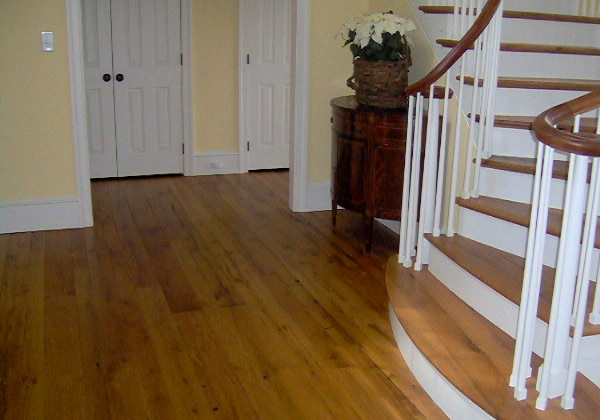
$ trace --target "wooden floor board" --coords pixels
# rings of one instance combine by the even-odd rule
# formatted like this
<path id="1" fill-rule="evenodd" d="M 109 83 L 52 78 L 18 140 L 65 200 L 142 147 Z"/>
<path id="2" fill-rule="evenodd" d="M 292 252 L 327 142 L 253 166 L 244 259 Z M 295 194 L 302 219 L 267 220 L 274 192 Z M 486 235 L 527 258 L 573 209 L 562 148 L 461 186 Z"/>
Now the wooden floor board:
<path id="1" fill-rule="evenodd" d="M 288 210 L 288 172 L 276 171 L 212 177 L 156 177 L 92 182 L 94 228 L 76 230 L 0 235 L 0 392 L 0 418 L 177 419 L 230 419 L 373 418 L 430 419 L 445 418 L 412 376 L 395 345 L 388 318 L 384 263 L 397 247 L 397 236 L 376 223 L 372 254 L 365 254 L 360 215 L 340 211 L 337 228 L 331 228 L 331 212 L 300 214 Z"/>

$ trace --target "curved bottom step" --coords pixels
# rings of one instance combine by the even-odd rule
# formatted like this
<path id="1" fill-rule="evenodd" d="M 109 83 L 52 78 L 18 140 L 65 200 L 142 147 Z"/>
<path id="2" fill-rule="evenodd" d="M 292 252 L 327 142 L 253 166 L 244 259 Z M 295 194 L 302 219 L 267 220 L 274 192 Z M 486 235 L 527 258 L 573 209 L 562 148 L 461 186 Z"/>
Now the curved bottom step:
<path id="1" fill-rule="evenodd" d="M 402 326 L 395 313 L 390 303 L 389 308 L 390 320 L 394 336 L 401 353 L 415 377 L 427 393 L 450 419 L 459 419 L 486 420 L 493 418 L 471 401 L 447 380 L 427 359 L 410 338 Z"/>
<path id="2" fill-rule="evenodd" d="M 559 399 L 551 400 L 546 411 L 535 410 L 535 383 L 533 379 L 528 380 L 528 399 L 520 402 L 513 398 L 513 389 L 508 386 L 515 341 L 463 302 L 427 271 L 417 272 L 411 269 L 406 269 L 397 263 L 397 256 L 392 256 L 388 262 L 386 273 L 388 293 L 390 300 L 390 318 L 398 347 L 415 376 L 430 396 L 451 419 L 598 419 L 600 411 L 600 390 L 582 375 L 578 375 L 575 410 L 566 411 L 561 408 Z M 534 374 L 540 363 L 540 359 L 534 356 Z"/>

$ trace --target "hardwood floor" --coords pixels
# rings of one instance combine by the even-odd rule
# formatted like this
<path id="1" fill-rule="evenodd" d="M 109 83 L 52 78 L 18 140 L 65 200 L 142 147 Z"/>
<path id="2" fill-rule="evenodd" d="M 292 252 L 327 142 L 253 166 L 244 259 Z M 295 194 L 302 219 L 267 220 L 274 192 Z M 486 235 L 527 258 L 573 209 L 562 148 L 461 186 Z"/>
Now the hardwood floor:
<path id="1" fill-rule="evenodd" d="M 414 379 L 400 355 L 393 338 L 387 311 L 388 300 L 385 284 L 385 262 L 397 249 L 397 238 L 381 225 L 375 225 L 372 254 L 365 254 L 360 216 L 345 211 L 339 213 L 337 229 L 331 227 L 331 212 L 296 214 L 287 209 L 287 172 L 268 172 L 239 175 L 185 178 L 173 177 L 99 181 L 92 183 L 95 227 L 87 229 L 0 235 L 0 419 L 231 419 L 362 418 L 369 419 L 445 418 Z"/>

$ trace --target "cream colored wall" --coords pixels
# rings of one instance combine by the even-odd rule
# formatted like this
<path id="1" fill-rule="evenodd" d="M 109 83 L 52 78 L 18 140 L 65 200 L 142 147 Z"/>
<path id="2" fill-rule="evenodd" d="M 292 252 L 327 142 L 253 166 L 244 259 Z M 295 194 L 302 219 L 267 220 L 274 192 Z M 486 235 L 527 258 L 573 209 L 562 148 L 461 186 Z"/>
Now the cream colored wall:
<path id="1" fill-rule="evenodd" d="M 396 14 L 410 18 L 417 23 L 415 16 L 405 0 L 376 0 L 364 1 L 336 0 L 334 1 L 313 1 L 311 7 L 311 60 L 309 118 L 308 179 L 311 183 L 330 180 L 331 162 L 331 130 L 330 125 L 331 109 L 328 102 L 334 97 L 353 93 L 345 84 L 346 79 L 352 74 L 352 57 L 348 48 L 341 48 L 342 43 L 340 39 L 334 39 L 334 35 L 338 32 L 344 22 L 355 15 L 393 10 Z M 428 73 L 438 62 L 429 43 L 422 30 L 418 29 L 412 36 L 413 46 L 413 63 L 409 73 L 409 81 L 416 81 Z"/>
<path id="2" fill-rule="evenodd" d="M 0 0 L 0 200 L 21 200 L 39 198 L 73 196 L 77 194 L 72 127 L 68 50 L 66 24 L 66 0 Z M 55 31 L 55 51 L 51 53 L 41 52 L 40 31 Z"/>
<path id="3" fill-rule="evenodd" d="M 352 75 L 352 56 L 348 48 L 342 48 L 343 43 L 341 39 L 333 39 L 344 23 L 355 15 L 361 15 L 367 12 L 369 3 L 367 0 L 334 0 L 320 1 L 312 0 L 311 5 L 311 35 L 309 109 L 308 146 L 308 182 L 330 180 L 331 162 L 331 127 L 330 123 L 331 111 L 329 103 L 332 98 L 353 93 L 346 85 L 346 79 Z"/>
<path id="4" fill-rule="evenodd" d="M 192 24 L 192 64 L 194 121 L 194 152 L 219 151 L 239 151 L 238 108 L 238 0 L 194 0 L 192 6 L 193 19 Z"/>

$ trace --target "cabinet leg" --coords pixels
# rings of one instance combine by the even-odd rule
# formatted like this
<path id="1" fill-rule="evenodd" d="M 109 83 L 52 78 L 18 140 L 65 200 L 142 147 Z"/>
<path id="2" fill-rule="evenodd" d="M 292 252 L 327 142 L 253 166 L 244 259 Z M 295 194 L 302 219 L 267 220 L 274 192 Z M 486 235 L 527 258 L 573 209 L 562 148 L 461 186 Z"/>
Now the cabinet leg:
<path id="1" fill-rule="evenodd" d="M 369 253 L 371 252 L 371 243 L 373 226 L 373 222 L 374 218 L 372 217 L 365 217 L 365 244 L 366 252 Z"/>
<path id="2" fill-rule="evenodd" d="M 332 221 L 333 227 L 336 227 L 337 215 L 337 204 L 336 200 L 332 200 Z"/>

